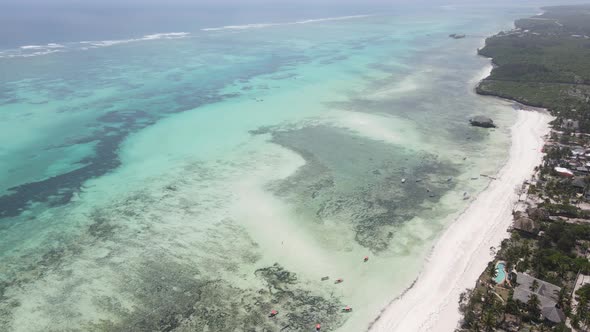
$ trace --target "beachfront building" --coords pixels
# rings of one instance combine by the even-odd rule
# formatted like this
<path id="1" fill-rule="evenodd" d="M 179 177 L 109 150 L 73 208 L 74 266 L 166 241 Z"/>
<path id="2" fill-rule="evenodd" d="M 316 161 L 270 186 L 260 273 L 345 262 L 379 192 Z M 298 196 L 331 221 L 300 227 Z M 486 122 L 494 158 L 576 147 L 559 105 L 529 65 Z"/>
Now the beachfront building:
<path id="1" fill-rule="evenodd" d="M 562 125 L 561 127 L 565 130 L 578 130 L 579 128 L 579 121 L 571 119 L 565 119 L 564 121 L 563 119 Z"/>
<path id="2" fill-rule="evenodd" d="M 513 298 L 523 303 L 527 303 L 532 294 L 536 295 L 539 300 L 539 308 L 540 306 L 542 316 L 546 319 L 554 323 L 562 323 L 565 319 L 565 315 L 561 309 L 557 305 L 559 291 L 560 293 L 561 288 L 555 285 L 533 277 L 527 274 L 518 272 L 520 273 L 516 273 L 516 281 L 518 285 L 514 290 Z M 536 287 L 533 287 L 536 281 Z"/>
<path id="3" fill-rule="evenodd" d="M 540 230 L 537 222 L 531 218 L 527 216 L 527 214 L 520 211 L 514 212 L 514 221 L 511 229 L 518 231 L 522 234 L 526 236 L 536 236 Z"/>
<path id="4" fill-rule="evenodd" d="M 560 167 L 555 167 L 554 170 L 560 175 L 566 177 L 573 177 L 574 175 L 574 173 L 570 170 L 566 168 Z"/>
<path id="5" fill-rule="evenodd" d="M 584 193 L 587 186 L 586 182 L 584 177 L 576 176 L 578 177 L 574 177 L 571 183 L 572 187 L 574 187 L 577 193 Z"/>

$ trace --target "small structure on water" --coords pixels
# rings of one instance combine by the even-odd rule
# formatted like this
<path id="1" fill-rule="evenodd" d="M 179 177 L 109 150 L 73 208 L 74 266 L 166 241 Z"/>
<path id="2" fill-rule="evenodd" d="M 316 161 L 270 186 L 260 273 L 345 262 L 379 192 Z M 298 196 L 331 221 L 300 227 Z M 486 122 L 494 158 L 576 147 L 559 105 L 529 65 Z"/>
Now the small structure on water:
<path id="1" fill-rule="evenodd" d="M 450 34 L 449 37 L 455 39 L 461 39 L 466 37 L 466 35 L 464 34 L 458 34 L 452 33 L 454 34 Z"/>

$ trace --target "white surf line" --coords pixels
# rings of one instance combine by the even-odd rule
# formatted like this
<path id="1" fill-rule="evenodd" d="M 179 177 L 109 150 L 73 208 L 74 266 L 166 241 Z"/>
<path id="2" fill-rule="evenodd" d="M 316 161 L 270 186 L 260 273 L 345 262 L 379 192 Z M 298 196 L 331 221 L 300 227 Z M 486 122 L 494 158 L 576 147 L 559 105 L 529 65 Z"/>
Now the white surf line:
<path id="1" fill-rule="evenodd" d="M 321 22 L 332 21 L 346 20 L 360 18 L 370 17 L 375 15 L 349 15 L 351 16 L 331 17 L 327 18 L 311 19 L 296 21 L 292 22 L 276 23 L 258 23 L 239 25 L 234 25 L 226 26 L 211 28 L 204 28 L 200 31 L 211 31 L 234 30 L 241 30 L 257 28 L 263 28 L 275 26 L 280 26 L 301 24 L 305 24 Z"/>
<path id="2" fill-rule="evenodd" d="M 421 273 L 411 288 L 382 311 L 378 319 L 370 326 L 369 331 L 399 332 L 455 331 L 461 318 L 458 306 L 459 295 L 466 289 L 474 286 L 475 282 L 493 257 L 490 251 L 490 247 L 499 245 L 508 235 L 507 229 L 512 222 L 512 209 L 517 198 L 514 188 L 530 177 L 535 167 L 541 163 L 542 157 L 541 149 L 544 143 L 543 136 L 549 133 L 548 123 L 552 118 L 546 112 L 519 111 L 518 119 L 511 129 L 512 142 L 508 161 L 488 187 L 480 194 L 455 222 L 446 229 L 436 243 Z"/>
<path id="3" fill-rule="evenodd" d="M 8 49 L 0 51 L 0 58 L 7 58 L 30 57 L 61 52 L 81 50 L 83 51 L 91 49 L 143 41 L 149 41 L 165 39 L 183 39 L 191 36 L 190 32 L 169 32 L 167 33 L 158 33 L 147 35 L 137 38 L 110 40 L 70 42 L 60 44 L 58 43 L 50 43 L 43 45 L 27 45 L 12 49 Z"/>
<path id="4" fill-rule="evenodd" d="M 179 39 L 188 37 L 191 34 L 187 32 L 171 32 L 169 33 L 159 33 L 142 36 L 144 37 L 127 39 L 113 40 L 89 41 L 81 41 L 80 44 L 86 44 L 97 47 L 113 46 L 114 45 L 123 44 L 142 41 L 147 41 L 163 39 Z"/>

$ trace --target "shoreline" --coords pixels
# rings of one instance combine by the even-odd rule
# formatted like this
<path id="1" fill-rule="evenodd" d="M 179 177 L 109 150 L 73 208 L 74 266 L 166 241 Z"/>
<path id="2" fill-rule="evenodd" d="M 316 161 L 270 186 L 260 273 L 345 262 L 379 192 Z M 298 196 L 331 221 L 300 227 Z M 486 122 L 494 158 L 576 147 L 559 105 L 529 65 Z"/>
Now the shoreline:
<path id="1" fill-rule="evenodd" d="M 459 295 L 468 288 L 472 288 L 481 273 L 494 256 L 489 247 L 497 247 L 509 234 L 507 230 L 512 223 L 512 209 L 518 200 L 514 189 L 531 176 L 535 167 L 541 163 L 543 154 L 539 151 L 544 144 L 543 136 L 549 133 L 549 123 L 553 118 L 545 111 L 522 109 L 518 110 L 517 120 L 511 128 L 511 145 L 508 159 L 497 175 L 467 208 L 443 233 L 434 246 L 419 276 L 405 292 L 391 302 L 369 326 L 368 331 L 453 331 L 457 328 L 462 316 L 459 312 Z"/>

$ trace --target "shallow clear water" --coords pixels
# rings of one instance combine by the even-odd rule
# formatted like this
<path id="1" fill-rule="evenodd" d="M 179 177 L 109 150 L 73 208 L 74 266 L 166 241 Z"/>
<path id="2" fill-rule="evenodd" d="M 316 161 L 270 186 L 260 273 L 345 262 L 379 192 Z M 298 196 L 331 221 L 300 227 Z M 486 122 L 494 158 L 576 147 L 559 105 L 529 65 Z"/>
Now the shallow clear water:
<path id="1" fill-rule="evenodd" d="M 509 26 L 515 17 L 531 13 L 529 9 L 442 7 L 434 10 L 235 28 L 87 43 L 74 43 L 8 50 L 0 54 L 0 141 L 0 263 L 0 329 L 12 331 L 82 330 L 86 331 L 187 330 L 214 331 L 276 330 L 289 325 L 291 330 L 305 330 L 321 321 L 326 330 L 360 331 L 415 279 L 436 237 L 488 182 L 479 175 L 496 173 L 508 154 L 509 128 L 515 116 L 509 103 L 474 95 L 473 86 L 484 74 L 490 60 L 475 56 L 484 36 Z M 499 129 L 484 130 L 467 126 L 468 116 L 484 113 L 495 119 Z M 446 37 L 451 33 L 466 33 L 470 37 L 456 40 Z M 352 305 L 353 313 L 340 313 L 342 305 Z M 271 308 L 281 313 L 271 320 L 266 317 Z"/>

